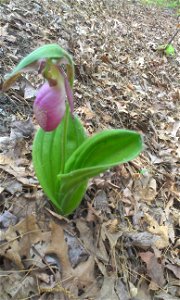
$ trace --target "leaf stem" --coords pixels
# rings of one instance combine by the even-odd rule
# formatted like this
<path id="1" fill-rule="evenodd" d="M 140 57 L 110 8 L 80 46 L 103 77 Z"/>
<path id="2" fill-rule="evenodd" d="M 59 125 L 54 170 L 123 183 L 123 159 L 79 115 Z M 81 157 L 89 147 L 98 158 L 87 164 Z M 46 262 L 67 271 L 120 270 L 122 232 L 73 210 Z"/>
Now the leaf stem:
<path id="1" fill-rule="evenodd" d="M 69 106 L 70 105 L 66 104 L 66 111 L 64 117 L 64 124 L 62 138 L 62 147 L 61 152 L 62 150 L 61 155 L 62 155 L 61 158 L 61 166 L 60 173 L 63 174 L 64 174 L 65 165 L 66 153 L 67 136 L 68 125 L 69 113 Z"/>

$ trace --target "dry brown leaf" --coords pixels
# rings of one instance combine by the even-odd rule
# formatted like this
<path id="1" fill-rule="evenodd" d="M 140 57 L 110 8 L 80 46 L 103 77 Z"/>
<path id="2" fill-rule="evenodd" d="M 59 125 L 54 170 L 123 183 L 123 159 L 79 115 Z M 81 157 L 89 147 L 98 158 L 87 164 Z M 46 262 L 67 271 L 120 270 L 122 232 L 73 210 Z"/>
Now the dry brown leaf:
<path id="1" fill-rule="evenodd" d="M 95 254 L 95 248 L 94 241 L 95 243 L 91 229 L 88 227 L 87 222 L 83 219 L 77 219 L 76 224 L 78 231 L 79 229 L 80 234 L 80 238 L 83 242 L 85 249 L 90 253 Z"/>
<path id="2" fill-rule="evenodd" d="M 134 246 L 138 247 L 145 250 L 156 245 L 154 244 L 161 240 L 161 238 L 152 234 L 148 232 L 144 231 L 145 232 L 127 232 L 123 234 L 125 236 L 130 238 L 130 244 Z"/>
<path id="3" fill-rule="evenodd" d="M 139 255 L 144 262 L 146 263 L 147 267 L 147 273 L 148 275 L 152 280 L 158 287 L 162 287 L 163 286 L 165 282 L 163 270 L 164 270 L 163 266 L 160 264 L 154 254 L 153 252 L 147 251 L 148 252 L 143 252 L 139 253 Z M 151 288 L 152 290 L 152 285 Z"/>
<path id="4" fill-rule="evenodd" d="M 115 290 L 116 280 L 116 278 L 112 276 L 113 277 L 105 277 L 103 283 L 100 293 L 96 299 L 97 300 L 119 300 L 119 298 Z"/>
<path id="5" fill-rule="evenodd" d="M 99 190 L 95 196 L 93 202 L 94 202 L 94 206 L 95 210 L 99 210 L 103 212 L 104 211 L 109 211 L 108 203 L 108 199 L 106 194 L 104 190 Z"/>
<path id="6" fill-rule="evenodd" d="M 138 180 L 135 181 L 134 186 L 134 194 L 133 192 L 135 199 L 137 199 L 138 201 L 142 201 L 149 202 L 154 201 L 156 196 L 157 192 L 156 180 L 153 178 L 148 174 L 147 176 L 143 176 Z"/>
<path id="7" fill-rule="evenodd" d="M 9 226 L 9 228 L 4 232 L 5 231 L 0 231 L 1 242 L 0 249 L 0 255 L 8 259 L 12 262 L 20 269 L 24 269 L 24 266 L 21 261 L 20 251 L 20 247 L 18 239 L 19 238 L 18 234 L 17 234 L 14 226 Z"/>
<path id="8" fill-rule="evenodd" d="M 0 165 L 8 165 L 14 163 L 12 159 L 8 156 L 4 154 L 0 153 Z"/>
<path id="9" fill-rule="evenodd" d="M 149 232 L 160 237 L 161 238 L 156 241 L 155 240 L 155 244 L 158 249 L 162 249 L 168 246 L 169 244 L 168 227 L 168 226 L 163 225 L 159 225 L 157 221 L 151 216 L 145 212 L 144 217 L 145 220 L 149 225 L 147 229 Z"/>
<path id="10" fill-rule="evenodd" d="M 26 84 L 24 92 L 24 99 L 29 99 L 34 98 L 36 94 L 36 90 L 34 86 L 29 82 L 26 82 Z"/>
<path id="11" fill-rule="evenodd" d="M 11 225 L 15 225 L 17 222 L 17 217 L 8 211 L 3 211 L 5 212 L 1 215 L 0 216 L 0 224 L 1 228 L 7 228 Z"/>
<path id="12" fill-rule="evenodd" d="M 52 254 L 56 255 L 58 259 L 62 269 L 62 278 L 64 279 L 70 277 L 72 277 L 74 274 L 73 270 L 70 263 L 68 255 L 68 248 L 64 238 L 64 233 L 63 228 L 59 225 L 52 221 L 51 220 L 50 226 L 51 232 L 51 236 L 50 243 L 46 251 L 46 254 Z"/>
<path id="13" fill-rule="evenodd" d="M 101 57 L 102 62 L 107 63 L 105 64 L 111 63 L 111 62 L 107 53 L 105 55 L 104 53 Z"/>
<path id="14" fill-rule="evenodd" d="M 25 185 L 32 187 L 37 187 L 37 180 L 33 177 L 35 176 L 24 167 L 22 166 L 17 166 L 15 162 L 14 163 L 13 159 L 9 165 L 7 163 L 7 159 L 6 159 L 2 162 L 5 164 L 0 165 L 0 169 L 2 169 L 3 170 L 9 174 L 14 176 L 17 180 L 18 181 Z"/>
<path id="15" fill-rule="evenodd" d="M 95 262 L 93 257 L 91 255 L 86 262 L 83 262 L 78 265 L 74 270 L 75 274 L 78 279 L 78 286 L 80 289 L 84 289 L 87 288 L 94 283 L 94 285 L 96 281 L 94 272 Z"/>
<path id="16" fill-rule="evenodd" d="M 14 226 L 8 226 L 10 227 L 6 231 L 1 233 L 2 243 L 0 248 L 0 252 L 1 256 L 8 258 L 11 261 L 20 269 L 24 269 L 24 266 L 22 262 L 22 257 L 28 258 L 30 253 L 30 249 L 32 245 L 40 241 L 46 240 L 47 241 L 49 236 L 50 236 L 48 232 L 42 232 L 38 226 L 37 223 L 35 216 L 31 215 L 30 215 L 18 223 Z"/>
<path id="17" fill-rule="evenodd" d="M 152 300 L 150 293 L 149 295 L 148 285 L 146 281 L 144 280 L 140 285 L 138 289 L 136 298 L 134 299 L 141 300 L 146 300 L 144 299 L 148 300 Z"/>
<path id="18" fill-rule="evenodd" d="M 177 278 L 180 279 L 180 266 L 177 266 L 172 264 L 168 264 L 164 266 L 166 267 L 166 268 L 172 271 Z"/>
<path id="19" fill-rule="evenodd" d="M 130 296 L 128 291 L 127 290 L 126 286 L 120 278 L 117 278 L 116 283 L 115 289 L 118 296 L 120 300 L 129 300 L 129 296 Z"/>
<path id="20" fill-rule="evenodd" d="M 2 277 L 1 280 L 0 299 L 4 300 L 17 299 L 24 299 L 28 297 L 28 298 L 38 294 L 37 286 L 35 280 L 32 276 L 28 276 L 24 277 L 20 274 L 16 272 L 9 275 L 10 276 Z"/>
<path id="21" fill-rule="evenodd" d="M 110 243 L 110 246 L 112 250 L 116 248 L 115 247 L 119 238 L 121 237 L 123 233 L 122 232 L 120 229 L 117 229 L 117 221 L 115 220 L 116 227 L 114 228 L 116 229 L 113 233 L 111 226 L 109 230 L 109 225 L 112 224 L 112 221 L 106 222 L 108 223 L 103 223 L 102 226 L 102 238 L 104 241 L 107 237 Z"/>
<path id="22" fill-rule="evenodd" d="M 102 226 L 101 233 L 101 237 L 105 242 L 106 238 L 109 240 L 110 247 L 110 251 L 111 250 L 109 254 L 110 256 L 111 266 L 113 270 L 115 270 L 117 265 L 116 260 L 115 248 L 118 240 L 122 235 L 122 230 L 121 232 L 119 228 L 118 232 L 116 229 L 115 232 L 112 232 L 112 229 L 109 230 L 108 225 L 109 227 L 109 222 L 105 223 L 103 223 Z M 117 226 L 117 223 L 116 224 Z M 117 230 L 117 227 L 116 228 Z"/>
<path id="23" fill-rule="evenodd" d="M 159 294 L 154 296 L 155 300 L 157 299 L 164 300 L 179 300 L 179 297 L 173 296 L 171 294 L 161 291 L 163 292 L 157 293 Z"/>
<path id="24" fill-rule="evenodd" d="M 154 291 L 158 291 L 160 289 L 158 285 L 153 281 L 151 281 L 148 287 L 148 289 Z"/>
<path id="25" fill-rule="evenodd" d="M 64 285 L 64 287 L 70 289 L 73 294 L 77 295 L 77 284 L 80 289 L 84 289 L 84 290 L 89 286 L 95 283 L 94 270 L 94 259 L 91 255 L 86 262 L 82 262 L 74 269 L 72 269 L 69 258 L 68 253 L 68 248 L 66 243 L 64 239 L 64 234 L 63 230 L 61 226 L 53 222 L 51 222 L 50 228 L 51 226 L 52 234 L 50 244 L 46 251 L 46 254 L 51 255 L 55 255 L 58 259 L 61 267 L 62 277 L 62 281 L 66 281 L 69 277 L 70 281 L 70 282 Z"/>
<path id="26" fill-rule="evenodd" d="M 83 246 L 80 240 L 81 239 L 78 239 L 76 235 L 70 234 L 66 231 L 65 230 L 64 234 L 66 242 L 68 246 L 68 253 L 71 264 L 72 267 L 74 268 L 78 266 L 79 264 L 80 263 L 85 261 L 88 259 L 89 255 Z"/>
<path id="27" fill-rule="evenodd" d="M 67 293 L 68 291 L 75 296 L 78 294 L 78 290 L 77 285 L 81 283 L 77 275 L 78 275 L 75 271 L 71 266 L 71 265 L 68 254 L 68 247 L 66 242 L 65 241 L 63 228 L 59 225 L 52 221 L 51 220 L 50 227 L 52 232 L 51 235 L 50 243 L 46 251 L 46 255 L 48 255 L 54 257 L 58 260 L 58 263 L 57 263 L 60 267 L 61 275 L 61 279 L 63 283 L 62 286 L 66 289 Z M 79 273 L 81 269 L 81 267 L 79 267 Z"/>
<path id="28" fill-rule="evenodd" d="M 39 227 L 37 223 L 37 219 L 35 215 L 30 215 L 18 223 L 15 227 L 16 232 L 21 236 L 20 243 L 20 250 L 19 252 L 21 256 L 28 257 L 29 255 L 31 246 L 36 243 L 44 241 L 48 242 L 50 237 L 50 232 L 43 232 Z"/>

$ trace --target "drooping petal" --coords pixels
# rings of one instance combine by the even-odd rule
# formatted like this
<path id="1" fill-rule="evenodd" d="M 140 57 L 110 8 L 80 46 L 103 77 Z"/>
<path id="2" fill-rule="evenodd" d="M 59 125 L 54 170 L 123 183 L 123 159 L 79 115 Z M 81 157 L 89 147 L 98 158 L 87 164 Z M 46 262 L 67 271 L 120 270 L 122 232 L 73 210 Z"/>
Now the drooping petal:
<path id="1" fill-rule="evenodd" d="M 39 90 L 35 99 L 33 108 L 35 116 L 40 127 L 46 131 L 52 131 L 58 126 L 62 119 L 64 115 L 66 107 L 65 106 L 66 93 L 65 88 L 63 85 L 61 87 L 57 86 L 49 86 L 48 82 L 47 82 L 43 84 L 43 85 Z"/>

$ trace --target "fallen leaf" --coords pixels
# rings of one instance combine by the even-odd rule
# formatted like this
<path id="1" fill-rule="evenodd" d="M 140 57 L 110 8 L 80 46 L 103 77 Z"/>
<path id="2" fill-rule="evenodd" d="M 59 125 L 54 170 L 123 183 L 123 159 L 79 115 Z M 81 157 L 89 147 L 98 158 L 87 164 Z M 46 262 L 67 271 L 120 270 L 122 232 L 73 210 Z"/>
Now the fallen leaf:
<path id="1" fill-rule="evenodd" d="M 104 211 L 110 211 L 108 204 L 108 199 L 106 194 L 105 191 L 101 190 L 99 191 L 98 192 L 94 198 L 94 206 L 96 210 L 99 210 L 103 212 Z"/>
<path id="2" fill-rule="evenodd" d="M 119 298 L 115 290 L 115 286 L 116 282 L 115 284 L 116 280 L 115 277 L 105 277 L 103 283 L 102 288 L 101 288 L 99 296 L 95 299 L 100 300 L 119 300 Z"/>
<path id="3" fill-rule="evenodd" d="M 157 221 L 153 219 L 153 217 L 146 213 L 144 215 L 144 219 L 149 225 L 147 229 L 149 232 L 160 237 L 160 239 L 156 241 L 155 240 L 155 244 L 158 249 L 162 249 L 168 246 L 169 244 L 168 230 L 168 226 L 163 225 L 159 225 Z"/>
<path id="4" fill-rule="evenodd" d="M 18 268 L 19 269 L 24 269 L 24 265 L 22 261 L 22 257 L 29 258 L 30 253 L 30 249 L 33 244 L 39 242 L 39 241 L 48 240 L 49 235 L 50 236 L 48 232 L 42 232 L 38 226 L 37 223 L 35 216 L 31 215 L 25 218 L 15 225 L 13 226 L 10 225 L 6 231 L 0 231 L 1 243 L 0 251 L 0 255 L 8 259 L 15 264 Z"/>
<path id="5" fill-rule="evenodd" d="M 82 241 L 86 250 L 90 253 L 94 254 L 95 252 L 95 248 L 93 236 L 91 229 L 88 226 L 87 222 L 83 219 L 77 219 L 76 224 L 76 226 L 80 234 L 80 238 Z"/>
<path id="6" fill-rule="evenodd" d="M 26 276 L 24 277 L 17 272 L 14 272 L 7 276 L 1 277 L 0 299 L 4 300 L 17 299 L 24 299 L 28 297 L 33 297 L 33 295 L 37 295 L 38 293 L 37 285 L 35 279 L 31 276 Z"/>
<path id="7" fill-rule="evenodd" d="M 127 242 L 129 243 L 128 244 L 138 247 L 145 250 L 151 247 L 155 246 L 156 243 L 162 239 L 158 236 L 156 236 L 148 232 L 144 231 L 145 232 L 129 232 L 123 233 L 123 236 L 127 237 L 131 240 Z"/>
<path id="8" fill-rule="evenodd" d="M 139 253 L 139 255 L 144 262 L 146 263 L 147 267 L 147 273 L 150 278 L 151 278 L 154 283 L 158 285 L 158 287 L 162 287 L 163 286 L 165 282 L 163 270 L 164 270 L 163 266 L 160 264 L 154 254 L 153 252 L 147 251 L 148 252 L 143 252 Z"/>
<path id="9" fill-rule="evenodd" d="M 74 270 L 75 273 L 78 279 L 78 288 L 81 289 L 86 290 L 86 288 L 87 288 L 93 284 L 94 285 L 96 285 L 96 281 L 94 272 L 95 262 L 93 257 L 91 255 L 86 262 L 83 262 L 78 265 Z M 93 296 L 92 294 L 91 297 Z"/>
<path id="10" fill-rule="evenodd" d="M 9 184 L 6 184 L 5 190 L 12 194 L 13 195 L 14 195 L 18 192 L 22 192 L 22 184 L 15 180 L 11 180 L 7 183 Z"/>
<path id="11" fill-rule="evenodd" d="M 145 176 L 141 176 L 140 179 L 135 181 L 134 186 L 134 194 L 133 192 L 135 199 L 137 199 L 139 201 L 151 202 L 154 201 L 157 194 L 157 190 L 156 181 L 154 178 L 153 179 L 149 173 Z"/>
<path id="12" fill-rule="evenodd" d="M 171 264 L 166 264 L 165 267 L 173 272 L 175 276 L 179 279 L 180 279 L 180 266 L 178 266 Z"/>
<path id="13" fill-rule="evenodd" d="M 158 293 L 158 295 L 155 295 L 154 299 L 167 300 L 179 300 L 179 297 L 173 296 L 171 294 L 163 292 L 159 292 L 161 293 Z"/>
<path id="14" fill-rule="evenodd" d="M 64 235 L 65 237 L 66 242 L 68 246 L 68 253 L 71 264 L 71 265 L 74 269 L 80 263 L 85 261 L 88 259 L 89 255 L 80 242 L 77 238 L 78 237 L 69 234 L 65 231 Z"/>
<path id="15" fill-rule="evenodd" d="M 51 234 L 51 236 L 50 243 L 46 251 L 46 255 L 54 254 L 57 258 L 58 259 L 62 269 L 62 278 L 70 277 L 74 275 L 74 273 L 69 260 L 68 253 L 68 247 L 66 242 L 65 241 L 64 236 L 64 232 L 61 226 L 52 221 L 50 224 Z"/>
<path id="16" fill-rule="evenodd" d="M 14 121 L 12 124 L 10 136 L 10 139 L 14 140 L 15 139 L 25 138 L 32 137 L 32 136 L 34 132 L 34 126 L 30 118 L 29 119 L 21 121 Z"/>
<path id="17" fill-rule="evenodd" d="M 120 278 L 119 278 L 116 280 L 115 289 L 118 296 L 119 300 L 129 300 L 129 292 L 127 290 L 126 286 Z"/>
<path id="18" fill-rule="evenodd" d="M 27 82 L 25 88 L 24 95 L 24 99 L 29 99 L 34 98 L 36 94 L 36 90 L 34 86 L 32 86 L 30 82 Z"/>
<path id="19" fill-rule="evenodd" d="M 7 228 L 11 225 L 15 225 L 17 222 L 17 217 L 8 211 L 5 211 L 4 213 L 0 215 L 0 227 Z"/>

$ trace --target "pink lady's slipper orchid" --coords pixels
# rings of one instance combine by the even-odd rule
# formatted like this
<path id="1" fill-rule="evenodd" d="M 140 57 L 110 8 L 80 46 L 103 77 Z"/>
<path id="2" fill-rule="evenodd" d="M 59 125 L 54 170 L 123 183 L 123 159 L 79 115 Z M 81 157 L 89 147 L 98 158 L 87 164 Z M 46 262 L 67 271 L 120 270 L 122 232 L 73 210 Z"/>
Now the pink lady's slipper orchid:
<path id="1" fill-rule="evenodd" d="M 61 121 L 64 115 L 66 107 L 65 108 L 65 103 L 66 95 L 65 88 L 61 88 L 60 89 L 58 85 L 51 87 L 47 81 L 39 90 L 36 97 L 33 108 L 34 108 L 34 113 L 37 121 L 41 128 L 45 131 L 51 131 L 55 129 Z"/>
<path id="2" fill-rule="evenodd" d="M 65 101 L 67 96 L 70 106 L 71 114 L 73 114 L 73 96 L 72 91 L 65 73 L 60 71 L 58 78 L 61 80 L 57 80 L 56 85 L 51 86 L 51 81 L 44 83 L 37 93 L 33 108 L 36 119 L 41 128 L 45 131 L 52 131 L 58 126 L 62 119 L 65 113 L 66 105 Z"/>

